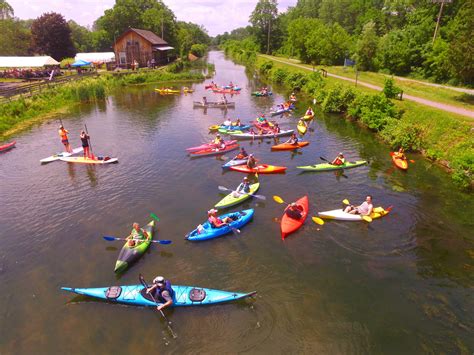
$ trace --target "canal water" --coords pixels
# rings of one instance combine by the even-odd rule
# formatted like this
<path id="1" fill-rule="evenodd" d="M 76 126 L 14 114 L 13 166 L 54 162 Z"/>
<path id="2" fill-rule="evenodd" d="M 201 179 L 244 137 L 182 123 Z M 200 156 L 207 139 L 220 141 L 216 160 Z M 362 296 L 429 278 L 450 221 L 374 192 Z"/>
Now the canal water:
<path id="1" fill-rule="evenodd" d="M 188 242 L 182 237 L 206 219 L 206 212 L 224 196 L 217 186 L 237 187 L 244 175 L 236 172 L 222 172 L 221 165 L 231 156 L 190 159 L 184 149 L 212 139 L 207 127 L 221 122 L 227 117 L 250 121 L 284 99 L 290 93 L 281 91 L 269 98 L 253 98 L 250 93 L 263 84 L 243 67 L 225 58 L 221 52 L 211 52 L 208 60 L 216 65 L 215 83 L 225 84 L 231 81 L 242 86 L 242 93 L 231 98 L 237 107 L 230 111 L 193 109 L 192 102 L 206 95 L 210 101 L 218 97 L 204 90 L 204 83 L 193 84 L 194 95 L 160 96 L 152 85 L 121 89 L 101 103 L 78 105 L 70 114 L 58 116 L 15 137 L 18 147 L 0 155 L 0 354 L 111 353 L 165 352 L 170 353 L 423 353 L 471 353 L 474 349 L 474 299 L 473 196 L 457 191 L 444 171 L 417 155 L 408 156 L 415 161 L 406 173 L 396 169 L 391 162 L 388 148 L 367 131 L 339 117 L 318 113 L 305 138 L 311 144 L 297 153 L 270 151 L 273 142 L 243 141 L 242 145 L 263 163 L 288 166 L 286 175 L 260 175 L 260 193 L 268 198 L 264 201 L 254 199 L 233 209 L 255 208 L 254 220 L 239 234 L 199 243 Z M 179 338 L 173 340 L 161 316 L 152 309 L 105 303 L 61 291 L 60 286 L 91 287 L 138 283 L 139 272 L 149 280 L 160 274 L 179 284 L 245 292 L 259 291 L 253 299 L 215 306 L 165 310 Z M 393 206 L 391 214 L 372 223 L 328 221 L 321 227 L 308 219 L 302 229 L 281 241 L 278 223 L 285 205 L 276 204 L 271 197 L 278 194 L 288 203 L 308 194 L 311 217 L 319 211 L 341 208 L 343 198 L 359 204 L 370 193 L 376 205 Z M 144 256 L 121 277 L 112 272 L 122 243 L 104 241 L 102 235 L 127 236 L 134 221 L 146 225 L 152 212 L 159 216 L 156 238 L 173 240 L 171 245 L 152 245 Z M 38 160 L 62 149 L 57 134 L 59 118 L 69 131 L 74 146 L 79 146 L 79 133 L 86 123 L 95 154 L 118 157 L 120 163 L 101 166 L 71 165 L 60 161 L 41 166 Z M 320 163 L 320 156 L 332 158 L 341 150 L 350 160 L 367 159 L 371 164 L 341 173 L 302 173 L 296 166 Z M 298 102 L 296 114 L 276 118 L 283 128 L 296 128 L 297 116 L 302 115 L 309 102 Z"/>

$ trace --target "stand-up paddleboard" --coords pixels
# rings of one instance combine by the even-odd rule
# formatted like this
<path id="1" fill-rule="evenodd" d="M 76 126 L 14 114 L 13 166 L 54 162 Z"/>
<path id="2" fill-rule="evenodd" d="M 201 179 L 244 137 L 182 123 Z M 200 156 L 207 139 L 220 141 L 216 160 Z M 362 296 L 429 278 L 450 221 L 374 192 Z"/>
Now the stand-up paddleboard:
<path id="1" fill-rule="evenodd" d="M 46 158 L 40 160 L 41 163 L 44 164 L 52 162 L 64 157 L 69 157 L 73 155 L 77 154 L 83 151 L 83 147 L 79 147 L 73 149 L 72 153 L 66 152 L 57 153 L 53 155 Z"/>
<path id="2" fill-rule="evenodd" d="M 114 163 L 118 162 L 118 158 L 115 158 L 105 157 L 102 159 L 93 159 L 85 157 L 61 157 L 60 160 L 63 161 L 71 163 L 93 164 L 107 164 Z"/>

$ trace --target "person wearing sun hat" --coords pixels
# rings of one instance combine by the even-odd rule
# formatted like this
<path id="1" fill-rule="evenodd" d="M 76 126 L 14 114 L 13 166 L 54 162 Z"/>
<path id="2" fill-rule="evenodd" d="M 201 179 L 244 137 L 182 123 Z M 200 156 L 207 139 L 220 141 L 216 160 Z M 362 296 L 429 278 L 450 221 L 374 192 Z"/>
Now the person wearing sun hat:
<path id="1" fill-rule="evenodd" d="M 345 159 L 344 156 L 342 152 L 340 152 L 336 158 L 330 163 L 333 165 L 337 165 L 337 166 L 346 164 L 345 163 Z"/>
<path id="2" fill-rule="evenodd" d="M 233 221 L 234 220 L 230 217 L 225 217 L 224 219 L 220 219 L 217 215 L 218 210 L 217 210 L 213 208 L 212 209 L 208 211 L 208 221 L 213 228 L 219 228 L 224 226 L 227 225 Z"/>

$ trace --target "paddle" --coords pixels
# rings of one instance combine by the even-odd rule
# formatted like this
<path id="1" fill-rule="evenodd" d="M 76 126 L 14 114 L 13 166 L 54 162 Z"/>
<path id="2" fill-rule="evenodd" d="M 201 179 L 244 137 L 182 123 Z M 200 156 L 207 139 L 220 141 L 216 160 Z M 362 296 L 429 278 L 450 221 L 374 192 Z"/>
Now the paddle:
<path id="1" fill-rule="evenodd" d="M 159 221 L 161 220 L 153 213 L 150 213 L 150 216 L 158 222 Z"/>
<path id="2" fill-rule="evenodd" d="M 323 225 L 324 223 L 324 222 L 321 218 L 313 216 L 312 219 L 314 222 L 320 225 Z M 285 203 L 282 198 L 276 195 L 273 196 L 274 201 L 281 204 Z"/>
<path id="3" fill-rule="evenodd" d="M 168 328 L 174 339 L 178 338 L 177 337 L 176 332 L 175 334 L 171 326 L 172 323 L 167 318 L 162 310 L 160 309 L 159 311 L 167 323 Z M 147 289 L 149 288 L 149 287 L 144 278 L 142 274 L 139 274 L 139 279 L 142 285 Z M 159 304 L 151 293 L 149 293 L 149 294 L 153 300 L 157 305 Z"/>
<path id="4" fill-rule="evenodd" d="M 145 241 L 147 240 L 141 239 L 137 239 L 133 238 L 133 239 L 120 238 L 112 236 L 103 236 L 103 240 L 104 239 L 108 241 L 126 241 L 130 240 L 141 241 Z M 166 245 L 166 244 L 170 244 L 173 242 L 170 240 L 148 240 L 149 242 L 161 244 Z"/>
<path id="5" fill-rule="evenodd" d="M 369 223 L 372 222 L 372 218 L 369 216 L 364 215 L 360 215 L 363 220 Z M 345 199 L 342 202 L 347 205 L 351 205 L 350 204 L 349 200 Z"/>
<path id="6" fill-rule="evenodd" d="M 85 123 L 84 126 L 85 127 L 86 133 L 88 137 L 89 146 L 90 150 L 91 156 L 94 157 L 93 152 L 92 146 L 90 138 L 88 131 L 87 126 Z"/>
<path id="7" fill-rule="evenodd" d="M 257 198 L 257 199 L 266 200 L 266 197 L 262 195 L 258 195 L 247 193 L 238 193 L 241 195 L 248 195 Z M 218 186 L 218 189 L 221 191 L 228 191 L 237 192 L 237 191 L 230 189 L 227 188 L 223 186 Z"/>

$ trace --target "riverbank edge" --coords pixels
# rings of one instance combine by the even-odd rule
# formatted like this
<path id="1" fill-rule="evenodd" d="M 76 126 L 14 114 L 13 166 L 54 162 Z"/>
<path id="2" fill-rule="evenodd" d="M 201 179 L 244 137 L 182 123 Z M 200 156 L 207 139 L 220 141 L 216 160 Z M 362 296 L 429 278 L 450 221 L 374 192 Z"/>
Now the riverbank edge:
<path id="1" fill-rule="evenodd" d="M 323 112 L 337 113 L 354 123 L 367 128 L 385 143 L 393 149 L 397 149 L 403 139 L 398 137 L 388 137 L 400 131 L 407 131 L 407 140 L 411 140 L 409 150 L 422 154 L 426 158 L 440 166 L 450 174 L 456 186 L 463 190 L 474 191 L 474 137 L 471 124 L 462 117 L 431 108 L 426 108 L 411 102 L 387 99 L 398 111 L 393 113 L 389 106 L 382 114 L 393 115 L 391 132 L 378 131 L 365 122 L 360 117 L 360 110 L 354 97 L 354 93 L 360 97 L 379 98 L 384 94 L 377 93 L 372 90 L 353 86 L 347 83 L 330 77 L 324 78 L 320 75 L 296 68 L 285 68 L 284 64 L 261 57 L 249 51 L 239 55 L 233 55 L 232 50 L 226 50 L 226 55 L 271 82 L 293 91 L 296 90 L 316 99 Z M 338 89 L 341 93 L 338 98 L 344 102 L 338 102 L 338 110 L 332 110 L 331 95 Z M 278 77 L 283 71 L 288 78 L 293 73 L 300 74 L 291 80 L 285 80 Z M 321 84 L 311 85 L 311 80 L 321 80 Z M 326 105 L 323 99 L 329 97 L 330 104 Z M 301 78 L 302 85 L 294 85 Z M 359 116 L 353 114 L 358 111 Z M 291 81 L 292 85 L 285 81 Z"/>
<path id="2" fill-rule="evenodd" d="M 44 90 L 36 95 L 25 98 L 20 98 L 0 106 L 0 142 L 5 141 L 10 137 L 23 131 L 42 121 L 50 119 L 55 116 L 65 114 L 76 105 L 80 103 L 104 100 L 115 89 L 121 87 L 171 83 L 199 82 L 205 80 L 207 76 L 199 73 L 192 73 L 191 70 L 175 73 L 165 70 L 158 71 L 145 71 L 118 76 L 109 73 L 105 73 L 93 78 L 88 78 L 83 80 L 65 84 L 61 86 Z"/>

